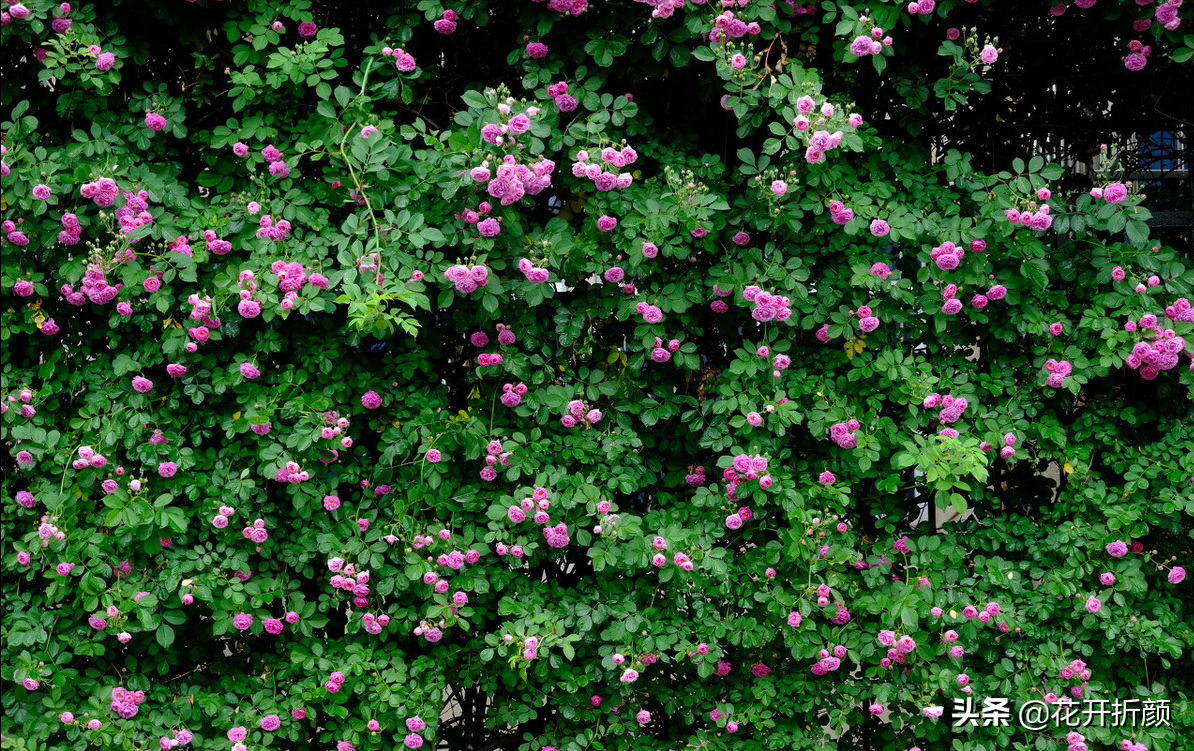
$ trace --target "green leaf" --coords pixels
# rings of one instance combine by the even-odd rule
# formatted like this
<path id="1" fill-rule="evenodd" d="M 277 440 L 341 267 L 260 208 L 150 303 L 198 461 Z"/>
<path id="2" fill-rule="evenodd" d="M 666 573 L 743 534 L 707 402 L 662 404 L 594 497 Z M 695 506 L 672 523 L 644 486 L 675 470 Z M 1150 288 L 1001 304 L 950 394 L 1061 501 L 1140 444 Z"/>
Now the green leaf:
<path id="1" fill-rule="evenodd" d="M 164 648 L 169 649 L 175 641 L 175 633 L 173 628 L 168 624 L 164 622 L 159 625 L 155 631 L 155 638 L 158 644 Z"/>

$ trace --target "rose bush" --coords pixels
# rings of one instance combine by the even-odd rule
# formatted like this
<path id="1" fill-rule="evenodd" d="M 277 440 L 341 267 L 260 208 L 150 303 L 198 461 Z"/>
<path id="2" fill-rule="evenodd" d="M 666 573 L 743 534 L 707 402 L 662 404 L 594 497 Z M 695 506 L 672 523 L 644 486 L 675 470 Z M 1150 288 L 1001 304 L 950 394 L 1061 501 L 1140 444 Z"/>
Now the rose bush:
<path id="1" fill-rule="evenodd" d="M 619 2 L 392 3 L 381 9 L 307 0 L 56 5 L 37 0 L 3 11 L 3 443 L 3 731 L 5 748 L 302 748 L 671 749 L 1184 747 L 1191 727 L 1189 556 L 1194 515 L 1194 273 L 1189 255 L 1150 238 L 1148 187 L 1110 153 L 1074 173 L 1023 146 L 1018 157 L 930 145 L 929 137 L 988 127 L 977 107 L 1010 106 L 1023 79 L 1002 75 L 1037 35 L 1073 22 L 1095 62 L 1149 86 L 1188 84 L 1194 43 L 1180 7 L 1022 6 L 1032 24 L 984 3 Z M 1130 727 L 953 727 L 955 699 L 1029 701 L 1153 699 L 1172 703 L 1167 724 Z M 1133 89 L 1103 92 L 1132 108 Z"/>

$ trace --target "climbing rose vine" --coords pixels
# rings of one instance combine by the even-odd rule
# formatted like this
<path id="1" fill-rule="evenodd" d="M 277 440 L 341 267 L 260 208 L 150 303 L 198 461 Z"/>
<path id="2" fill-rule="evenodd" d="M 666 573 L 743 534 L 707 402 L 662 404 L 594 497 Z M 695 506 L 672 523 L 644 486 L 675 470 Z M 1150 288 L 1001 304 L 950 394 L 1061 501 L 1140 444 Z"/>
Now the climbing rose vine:
<path id="1" fill-rule="evenodd" d="M 1149 233 L 1160 183 L 1137 172 L 1130 153 L 1067 133 L 1086 161 L 1058 160 L 1016 129 L 1016 154 L 966 138 L 971 129 L 1006 129 L 1091 76 L 1131 82 L 1073 103 L 1088 121 L 1110 100 L 1118 114 L 1105 133 L 1157 112 L 1188 132 L 1191 65 L 1190 8 L 1177 3 L 791 2 L 664 0 L 344 3 L 314 0 L 7 2 L 3 11 L 0 429 L 3 444 L 1 734 L 4 749 L 646 749 L 1187 749 L 1192 725 L 1190 566 L 1194 519 L 1194 261 Z M 1093 701 L 1153 701 L 1152 723 L 1022 726 L 1014 709 L 1036 700 L 1058 712 Z M 1055 83 L 1044 101 L 1017 92 L 1052 71 L 1024 60 L 1080 39 L 1085 74 Z M 1011 722 L 966 722 L 965 708 L 1005 697 Z"/>

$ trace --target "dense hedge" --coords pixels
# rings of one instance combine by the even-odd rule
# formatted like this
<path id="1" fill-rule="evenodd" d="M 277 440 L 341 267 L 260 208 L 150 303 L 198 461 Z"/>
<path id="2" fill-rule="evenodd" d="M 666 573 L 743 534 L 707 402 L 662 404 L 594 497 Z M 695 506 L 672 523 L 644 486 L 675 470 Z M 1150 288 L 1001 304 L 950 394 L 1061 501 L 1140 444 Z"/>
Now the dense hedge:
<path id="1" fill-rule="evenodd" d="M 1099 152 L 1083 135 L 1147 126 L 1146 110 L 1191 81 L 1188 7 L 1132 3 L 1018 4 L 1012 13 L 986 3 L 605 2 L 340 3 L 299 0 L 54 5 L 35 0 L 3 12 L 3 344 L 3 748 L 195 748 L 756 749 L 1186 748 L 1192 725 L 1190 559 L 1194 511 L 1194 261 L 1150 238 L 1150 195 L 1113 144 L 1073 175 L 1015 135 L 1018 102 L 1036 123 L 1069 79 L 1026 63 L 1052 39 L 1108 72 L 1075 84 L 1073 151 Z M 1020 726 L 1014 709 L 1035 699 L 1064 710 L 1064 698 L 1168 701 L 1169 722 L 1156 727 Z M 955 727 L 959 699 L 1010 699 L 1010 725 Z M 1191 120 L 1185 99 L 1166 114 Z"/>

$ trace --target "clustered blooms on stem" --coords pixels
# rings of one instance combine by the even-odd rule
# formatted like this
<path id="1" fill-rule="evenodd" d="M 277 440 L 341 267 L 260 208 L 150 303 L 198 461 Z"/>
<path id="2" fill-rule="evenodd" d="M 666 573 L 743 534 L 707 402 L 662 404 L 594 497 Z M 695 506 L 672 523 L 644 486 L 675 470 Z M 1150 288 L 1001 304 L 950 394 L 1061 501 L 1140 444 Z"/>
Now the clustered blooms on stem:
<path id="1" fill-rule="evenodd" d="M 63 228 L 59 233 L 57 237 L 59 243 L 63 245 L 72 246 L 77 244 L 81 237 L 81 225 L 76 215 L 72 213 L 67 212 L 60 218 L 60 223 Z"/>
<path id="2" fill-rule="evenodd" d="M 487 443 L 485 462 L 486 466 L 481 470 L 480 475 L 481 479 L 491 483 L 497 476 L 495 466 L 510 467 L 510 458 L 514 452 L 508 451 L 504 451 L 502 443 L 497 440 L 492 440 Z"/>
<path id="3" fill-rule="evenodd" d="M 237 309 L 241 317 L 250 319 L 258 317 L 262 309 L 261 303 L 253 299 L 258 287 L 254 277 L 254 272 L 250 270 L 242 270 L 238 276 L 239 298 Z"/>
<path id="4" fill-rule="evenodd" d="M 110 700 L 110 709 L 123 719 L 130 719 L 138 715 L 140 706 L 145 700 L 145 693 L 139 690 L 134 692 L 128 691 L 122 687 L 118 686 L 112 689 Z"/>
<path id="5" fill-rule="evenodd" d="M 414 71 L 417 66 L 414 57 L 400 48 L 391 48 L 387 46 L 382 48 L 382 54 L 388 57 L 392 56 L 394 59 L 394 65 L 399 72 L 406 73 Z"/>
<path id="6" fill-rule="evenodd" d="M 1050 213 L 1050 205 L 1033 203 L 1023 211 L 1013 208 L 1006 209 L 1003 213 L 1010 224 L 1026 227 L 1039 232 L 1046 231 L 1052 226 L 1053 218 Z"/>
<path id="7" fill-rule="evenodd" d="M 420 749 L 424 744 L 424 738 L 420 735 L 426 728 L 426 724 L 418 715 L 410 718 L 406 719 L 405 723 L 408 733 L 403 740 L 404 745 L 409 749 Z"/>
<path id="8" fill-rule="evenodd" d="M 635 305 L 635 312 L 643 317 L 643 322 L 647 324 L 655 324 L 660 323 L 663 319 L 663 314 L 661 309 L 646 302 L 640 301 Z"/>
<path id="9" fill-rule="evenodd" d="M 1129 54 L 1123 58 L 1124 67 L 1133 72 L 1137 72 L 1144 69 L 1147 66 L 1148 58 L 1151 54 L 1151 46 L 1145 45 L 1138 40 L 1133 40 L 1128 43 Z M 1162 7 L 1168 7 L 1173 8 L 1173 13 L 1176 18 L 1176 7 L 1168 3 Z"/>
<path id="10" fill-rule="evenodd" d="M 1152 342 L 1137 342 L 1125 360 L 1129 368 L 1139 371 L 1140 376 L 1146 380 L 1155 380 L 1161 372 L 1169 370 L 1177 366 L 1180 356 L 1186 350 L 1186 340 L 1170 328 L 1163 328 L 1159 325 L 1157 315 L 1145 314 L 1138 322 L 1130 321 L 1125 324 L 1125 330 L 1129 332 L 1152 331 Z M 1184 321 L 1194 319 L 1189 302 L 1184 298 L 1179 298 L 1173 305 L 1166 308 L 1166 315 L 1172 320 Z M 1194 370 L 1194 356 L 1192 356 L 1191 369 Z"/>
<path id="11" fill-rule="evenodd" d="M 753 304 L 751 315 L 754 320 L 761 322 L 775 321 L 783 322 L 789 319 L 792 314 L 790 298 L 773 294 L 765 291 L 755 285 L 750 285 L 743 289 L 743 298 Z"/>
<path id="12" fill-rule="evenodd" d="M 298 484 L 306 481 L 310 479 L 309 473 L 301 468 L 299 464 L 293 461 L 289 461 L 279 468 L 275 475 L 274 480 L 280 483 Z"/>
<path id="13" fill-rule="evenodd" d="M 498 199 L 503 207 L 519 201 L 524 195 L 537 195 L 552 184 L 551 176 L 556 164 L 550 159 L 542 158 L 528 165 L 520 163 L 514 155 L 506 155 L 493 171 L 488 160 L 483 161 L 481 165 L 470 170 L 469 175 L 474 182 L 484 185 L 489 196 Z M 510 119 L 509 123 L 500 127 L 508 127 L 510 133 L 521 134 L 530 128 L 530 120 L 526 115 L 520 114 Z M 501 135 L 492 136 L 495 131 L 486 131 L 485 128 L 498 128 L 488 124 L 482 131 L 483 137 L 494 136 L 500 144 Z M 474 223 L 471 216 L 465 216 L 466 221 Z M 537 114 L 537 108 L 530 108 L 529 112 L 533 111 Z"/>
<path id="14" fill-rule="evenodd" d="M 874 315 L 873 310 L 868 306 L 864 305 L 858 307 L 854 314 L 858 318 L 860 330 L 865 333 L 870 333 L 876 330 L 880 324 L 880 320 Z"/>
<path id="15" fill-rule="evenodd" d="M 549 278 L 550 272 L 544 268 L 536 267 L 532 261 L 526 258 L 520 258 L 517 264 L 519 271 L 523 273 L 527 280 L 532 283 L 537 284 L 546 283 Z"/>
<path id="16" fill-rule="evenodd" d="M 732 11 L 726 10 L 714 18 L 712 24 L 713 28 L 709 33 L 709 40 L 711 44 L 723 44 L 732 39 L 740 39 L 748 34 L 755 36 L 761 33 L 761 26 L 756 22 L 747 23 L 735 17 Z"/>
<path id="17" fill-rule="evenodd" d="M 745 482 L 758 481 L 761 489 L 765 490 L 771 487 L 773 480 L 767 472 L 769 461 L 765 456 L 757 455 L 738 454 L 732 459 L 731 466 L 726 468 L 723 472 L 727 500 L 737 501 L 737 488 Z M 747 516 L 742 515 L 743 509 L 739 509 L 738 515 L 742 521 L 749 521 L 753 514 L 746 508 Z"/>
<path id="18" fill-rule="evenodd" d="M 678 350 L 681 342 L 677 339 L 673 339 L 666 343 L 666 348 L 661 337 L 655 337 L 655 342 L 650 354 L 651 360 L 656 363 L 661 364 L 670 361 L 672 354 Z"/>
<path id="19" fill-rule="evenodd" d="M 72 465 L 75 470 L 81 470 L 89 467 L 96 468 L 101 468 L 107 465 L 108 461 L 103 455 L 97 452 L 90 446 L 82 446 L 77 450 L 78 458 L 73 461 Z"/>
<path id="20" fill-rule="evenodd" d="M 557 83 L 549 85 L 547 89 L 547 94 L 552 98 L 555 105 L 560 112 L 564 113 L 574 111 L 578 105 L 578 101 L 571 95 L 567 93 L 569 89 L 569 84 L 563 80 Z"/>
<path id="21" fill-rule="evenodd" d="M 830 427 L 829 433 L 831 440 L 843 449 L 853 449 L 859 444 L 855 432 L 859 430 L 861 425 L 857 419 L 851 419 L 844 423 L 838 423 Z"/>
<path id="22" fill-rule="evenodd" d="M 594 408 L 588 409 L 582 400 L 574 400 L 569 402 L 567 406 L 568 414 L 561 417 L 561 424 L 567 428 L 572 428 L 580 425 L 595 426 L 601 420 L 603 416 L 600 410 Z"/>
<path id="23" fill-rule="evenodd" d="M 892 46 L 894 40 L 889 36 L 885 36 L 884 31 L 881 27 L 873 26 L 868 33 L 856 37 L 849 46 L 850 53 L 857 57 L 876 56 L 882 54 L 885 48 Z M 864 16 L 858 20 L 863 23 L 868 23 L 868 19 Z"/>
<path id="24" fill-rule="evenodd" d="M 372 635 L 379 635 L 391 620 L 390 616 L 384 613 L 376 616 L 371 613 L 364 613 L 362 617 L 362 624 L 365 631 Z"/>
<path id="25" fill-rule="evenodd" d="M 511 408 L 521 405 L 522 397 L 527 393 L 528 389 L 525 384 L 521 382 L 517 384 L 504 383 L 502 387 L 502 394 L 499 401 L 506 407 Z"/>
<path id="26" fill-rule="evenodd" d="M 259 228 L 256 233 L 256 237 L 260 239 L 268 239 L 276 243 L 284 241 L 292 228 L 291 223 L 285 219 L 274 222 L 271 215 L 267 214 L 261 217 L 258 221 Z M 250 203 L 250 208 L 254 205 Z"/>
<path id="27" fill-rule="evenodd" d="M 1015 455 L 1015 447 L 1018 441 L 1017 435 L 1010 432 L 1003 435 L 1001 441 L 1003 445 L 1000 449 L 1000 456 L 1005 459 L 1012 459 Z M 980 442 L 980 449 L 985 453 L 991 451 L 994 447 L 987 441 Z"/>
<path id="28" fill-rule="evenodd" d="M 569 14 L 573 16 L 578 16 L 588 9 L 588 0 L 547 0 L 546 8 L 551 11 L 563 14 Z M 532 2 L 544 2 L 544 0 L 532 0 Z"/>
<path id="29" fill-rule="evenodd" d="M 203 236 L 206 250 L 216 255 L 225 255 L 231 251 L 232 247 L 229 241 L 219 239 L 215 231 L 208 229 L 203 232 Z"/>
<path id="30" fill-rule="evenodd" d="M 832 651 L 823 649 L 818 653 L 819 659 L 811 668 L 812 674 L 820 676 L 838 670 L 841 666 L 841 660 L 847 655 L 847 650 L 845 646 L 841 645 L 837 645 L 833 647 Z"/>
<path id="31" fill-rule="evenodd" d="M 965 248 L 957 245 L 950 241 L 945 241 L 939 246 L 933 248 L 930 252 L 930 259 L 934 261 L 938 268 L 944 271 L 951 271 L 957 269 L 965 255 Z"/>
<path id="32" fill-rule="evenodd" d="M 479 288 L 487 286 L 489 271 L 485 265 L 481 264 L 470 267 L 460 264 L 455 264 L 447 269 L 444 273 L 444 278 L 453 283 L 457 291 L 462 294 L 470 294 Z"/>
<path id="33" fill-rule="evenodd" d="M 937 393 L 932 393 L 925 398 L 922 403 L 924 409 L 929 410 L 942 407 L 937 419 L 943 424 L 952 424 L 960 420 L 963 414 L 968 407 L 968 400 L 964 397 L 954 397 L 950 395 L 943 396 Z"/>
<path id="34" fill-rule="evenodd" d="M 272 263 L 269 271 L 276 276 L 278 288 L 284 295 L 278 306 L 283 310 L 291 310 L 297 302 L 303 286 L 309 284 L 321 290 L 328 288 L 328 279 L 319 273 L 306 274 L 308 270 L 296 262 L 287 263 L 279 260 Z"/>
<path id="35" fill-rule="evenodd" d="M 620 150 L 609 147 L 603 148 L 600 152 L 601 163 L 590 162 L 590 153 L 586 150 L 579 151 L 571 169 L 572 173 L 575 177 L 589 179 L 599 191 L 606 192 L 629 187 L 633 182 L 633 176 L 628 172 L 615 172 L 614 169 L 621 169 L 637 161 L 637 152 L 630 146 L 624 145 Z"/>
<path id="36" fill-rule="evenodd" d="M 455 11 L 447 9 L 444 10 L 441 18 L 436 20 L 433 24 L 435 31 L 443 35 L 451 35 L 457 30 L 457 15 Z"/>
<path id="37" fill-rule="evenodd" d="M 834 224 L 849 224 L 854 217 L 854 209 L 849 209 L 840 201 L 829 201 L 829 215 Z"/>
<path id="38" fill-rule="evenodd" d="M 815 99 L 805 94 L 796 100 L 797 116 L 793 118 L 792 124 L 800 138 L 804 139 L 807 145 L 804 157 L 809 164 L 815 164 L 823 161 L 824 154 L 839 147 L 844 134 L 840 128 L 843 124 L 854 130 L 863 124 L 862 117 L 856 113 L 847 115 L 836 108 L 832 103 L 824 100 L 818 109 Z M 811 119 L 815 109 L 819 112 L 815 120 Z M 831 132 L 829 128 L 839 128 Z M 842 225 L 847 222 L 837 222 Z"/>
<path id="39" fill-rule="evenodd" d="M 284 155 L 274 146 L 271 144 L 263 148 L 260 153 L 267 163 L 269 173 L 279 179 L 284 179 L 290 176 L 290 171 L 284 160 Z M 250 209 L 249 214 L 257 213 Z M 236 150 L 234 145 L 234 154 Z M 258 233 L 259 238 L 262 235 Z"/>
<path id="40" fill-rule="evenodd" d="M 76 292 L 71 284 L 62 284 L 60 291 L 68 302 L 76 306 L 81 306 L 89 302 L 100 305 L 106 304 L 116 298 L 124 285 L 120 284 L 113 286 L 107 280 L 103 260 L 97 253 L 89 260 L 82 283 L 82 291 Z"/>
<path id="41" fill-rule="evenodd" d="M 353 606 L 362 609 L 369 607 L 368 596 L 370 592 L 369 583 L 371 576 L 370 571 L 364 570 L 358 573 L 352 563 L 345 563 L 342 558 L 334 557 L 327 561 L 328 570 L 334 574 L 328 582 L 332 587 L 349 592 L 353 595 Z"/>
<path id="42" fill-rule="evenodd" d="M 497 337 L 499 345 L 504 346 L 511 346 L 517 341 L 516 336 L 511 328 L 507 325 L 499 322 L 495 327 L 498 333 Z M 490 342 L 489 335 L 484 332 L 474 332 L 470 337 L 470 343 L 474 346 L 480 348 L 488 346 Z"/>
<path id="43" fill-rule="evenodd" d="M 1058 360 L 1051 358 L 1045 362 L 1045 369 L 1049 374 L 1046 380 L 1046 385 L 1057 390 L 1064 385 L 1065 379 L 1072 373 L 1072 364 L 1065 360 Z"/>

